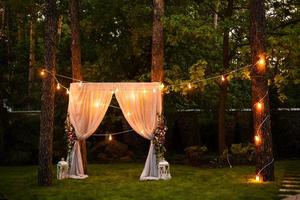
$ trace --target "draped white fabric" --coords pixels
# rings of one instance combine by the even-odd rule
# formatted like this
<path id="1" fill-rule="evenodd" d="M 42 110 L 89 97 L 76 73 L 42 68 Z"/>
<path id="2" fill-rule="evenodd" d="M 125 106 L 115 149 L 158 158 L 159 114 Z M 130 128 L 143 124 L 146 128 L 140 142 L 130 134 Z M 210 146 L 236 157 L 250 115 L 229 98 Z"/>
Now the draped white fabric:
<path id="1" fill-rule="evenodd" d="M 94 133 L 103 119 L 108 108 L 114 92 L 124 115 L 131 127 L 140 135 L 147 139 L 152 140 L 154 136 L 153 133 L 157 125 L 157 117 L 161 112 L 162 106 L 161 93 L 159 88 L 160 84 L 156 82 L 154 83 L 72 83 L 70 88 L 69 103 L 68 111 L 70 116 L 70 121 L 75 129 L 76 135 L 79 140 L 84 140 Z M 149 180 L 158 179 L 155 151 L 152 141 L 151 143 L 144 169 L 140 178 L 142 180 Z M 83 173 L 82 161 L 79 142 L 76 141 L 71 154 L 72 156 L 71 160 L 70 177 L 75 178 L 79 178 L 88 177 Z"/>
<path id="2" fill-rule="evenodd" d="M 82 84 L 78 83 L 72 83 L 70 88 L 69 103 L 69 109 L 70 121 L 75 129 L 77 138 L 81 140 L 87 138 L 94 133 L 103 119 L 111 101 L 113 93 L 113 84 L 107 83 L 100 84 L 90 83 L 86 83 Z"/>
<path id="3" fill-rule="evenodd" d="M 79 140 L 84 140 L 94 133 L 99 125 L 103 119 L 111 101 L 113 93 L 113 84 L 102 84 L 84 83 L 86 84 L 78 83 L 72 83 L 70 88 L 69 101 L 69 105 L 68 109 L 71 123 L 75 130 L 76 135 Z M 70 178 L 79 178 L 88 177 L 84 173 L 81 154 L 80 149 L 79 141 L 76 141 L 71 153 Z"/>
<path id="4" fill-rule="evenodd" d="M 121 83 L 117 84 L 117 88 L 115 94 L 118 102 L 125 117 L 127 121 L 134 130 L 139 134 L 148 140 L 152 140 L 154 136 L 153 133 L 157 125 L 157 118 L 158 114 L 161 114 L 161 94 L 158 83 L 129 83 L 125 84 Z M 140 178 L 140 180 L 150 180 L 158 178 L 154 145 L 151 143 L 144 169 Z"/>

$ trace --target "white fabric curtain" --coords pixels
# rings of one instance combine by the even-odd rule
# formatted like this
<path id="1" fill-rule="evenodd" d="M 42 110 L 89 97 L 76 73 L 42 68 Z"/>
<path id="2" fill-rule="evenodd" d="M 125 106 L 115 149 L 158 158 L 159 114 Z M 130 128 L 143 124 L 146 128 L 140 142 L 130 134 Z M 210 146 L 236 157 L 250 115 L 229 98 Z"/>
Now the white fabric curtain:
<path id="1" fill-rule="evenodd" d="M 113 93 L 115 93 L 117 100 L 126 119 L 130 125 L 138 134 L 151 141 L 150 147 L 144 169 L 140 177 L 140 180 L 151 180 L 158 179 L 155 150 L 152 141 L 154 137 L 154 131 L 157 126 L 157 120 L 158 114 L 161 114 L 162 107 L 162 103 L 160 87 L 160 83 L 154 82 L 150 83 L 72 83 L 70 87 L 69 104 L 68 110 L 71 123 L 74 127 L 76 135 L 79 140 L 84 140 L 94 133 L 103 119 L 111 101 Z M 86 178 L 83 169 L 79 142 L 76 141 L 71 153 L 70 178 Z"/>
<path id="2" fill-rule="evenodd" d="M 70 122 L 74 127 L 76 135 L 78 139 L 75 143 L 71 153 L 71 166 L 69 174 L 71 178 L 85 178 L 88 176 L 84 174 L 83 168 L 79 142 L 78 140 L 83 140 L 87 139 L 90 135 L 94 133 L 100 124 L 103 119 L 111 101 L 113 93 L 113 83 L 94 84 L 96 83 L 72 83 L 70 87 L 69 104 L 68 110 L 70 117 Z"/>
<path id="3" fill-rule="evenodd" d="M 149 180 L 158 179 L 158 174 L 157 170 L 155 150 L 152 141 L 154 137 L 154 131 L 157 126 L 157 120 L 158 114 L 161 114 L 162 107 L 162 103 L 160 87 L 159 83 L 120 83 L 116 84 L 116 88 L 115 93 L 117 100 L 126 119 L 130 125 L 138 134 L 151 141 L 150 147 L 144 169 L 140 177 L 140 180 Z"/>

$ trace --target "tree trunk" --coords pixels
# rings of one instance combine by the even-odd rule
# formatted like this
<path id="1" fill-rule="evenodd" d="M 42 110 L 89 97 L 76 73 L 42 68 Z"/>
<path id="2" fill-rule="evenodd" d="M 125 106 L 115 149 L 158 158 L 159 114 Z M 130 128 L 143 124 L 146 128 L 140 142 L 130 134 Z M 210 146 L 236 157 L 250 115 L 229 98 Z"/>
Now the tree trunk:
<path id="1" fill-rule="evenodd" d="M 38 179 L 38 184 L 41 186 L 50 186 L 52 183 L 52 154 L 54 122 L 54 108 L 55 86 L 55 81 L 53 77 L 48 74 L 43 80 L 42 92 L 41 105 L 41 117 L 40 128 L 39 151 L 39 156 Z M 57 31 L 56 24 L 56 0 L 45 0 L 45 51 L 44 55 L 45 63 L 45 68 L 52 73 L 55 74 L 56 70 L 56 35 Z"/>
<path id="2" fill-rule="evenodd" d="M 72 62 L 72 74 L 74 79 L 83 80 L 83 76 L 81 68 L 81 59 L 80 38 L 80 34 L 79 13 L 79 4 L 78 0 L 69 0 L 69 4 L 71 23 L 72 43 L 71 42 Z M 84 173 L 87 174 L 87 159 L 86 140 L 81 140 L 80 143 L 82 158 L 83 163 Z"/>
<path id="3" fill-rule="evenodd" d="M 19 13 L 16 14 L 17 24 L 17 43 L 20 44 L 23 40 L 23 32 L 24 34 L 23 25 L 23 15 Z"/>
<path id="4" fill-rule="evenodd" d="M 218 23 L 218 14 L 219 6 L 220 2 L 218 0 L 216 3 L 216 9 L 214 14 L 213 25 L 214 23 L 214 28 L 217 29 Z"/>
<path id="5" fill-rule="evenodd" d="M 1 24 L 0 28 L 1 26 L 0 31 L 0 38 L 4 36 L 5 28 L 5 8 L 4 3 L 2 4 L 0 4 L 1 8 L 0 6 L 1 21 L 0 19 L 1 23 Z"/>
<path id="6" fill-rule="evenodd" d="M 59 15 L 58 20 L 58 28 L 57 32 L 58 36 L 58 43 L 60 43 L 62 30 L 63 19 L 63 15 Z"/>
<path id="7" fill-rule="evenodd" d="M 29 53 L 29 68 L 28 85 L 28 95 L 30 98 L 32 91 L 33 86 L 35 71 L 35 62 L 36 62 L 35 58 L 35 54 L 36 36 L 36 27 L 35 18 L 31 18 L 29 23 L 30 27 L 29 40 L 30 38 Z M 30 105 L 29 106 L 30 108 Z"/>
<path id="8" fill-rule="evenodd" d="M 252 103 L 254 130 L 254 134 L 259 136 L 261 138 L 261 142 L 256 145 L 256 156 L 257 154 L 256 173 L 262 177 L 263 181 L 274 181 L 274 168 L 272 144 L 271 128 L 270 111 L 268 89 L 267 81 L 265 75 L 267 65 L 265 64 L 263 69 L 260 68 L 259 64 L 256 64 L 261 57 L 265 57 L 265 15 L 264 0 L 250 0 L 250 39 L 252 68 L 251 72 L 252 90 Z M 258 108 L 258 101 L 262 105 L 260 111 Z"/>
<path id="9" fill-rule="evenodd" d="M 12 49 L 12 44 L 14 43 L 12 33 L 12 15 L 11 11 L 10 4 L 4 2 L 6 10 L 4 18 L 5 18 L 6 22 L 6 27 L 4 28 L 6 37 L 7 39 L 6 45 L 7 57 L 7 67 L 10 68 L 12 64 L 13 58 L 14 57 Z M 11 80 L 10 73 L 8 75 L 8 80 Z"/>
<path id="10" fill-rule="evenodd" d="M 83 76 L 81 70 L 81 58 L 80 39 L 80 35 L 79 16 L 79 5 L 78 0 L 69 0 L 71 23 L 72 43 L 71 42 L 72 62 L 72 70 L 73 78 L 76 79 L 82 80 L 83 78 Z"/>
<path id="11" fill-rule="evenodd" d="M 153 7 L 154 11 L 153 16 L 153 20 L 152 41 L 152 55 L 151 76 L 151 81 L 156 82 L 163 82 L 164 80 L 164 50 L 163 33 L 163 29 L 162 18 L 164 14 L 164 0 L 153 0 Z"/>
<path id="12" fill-rule="evenodd" d="M 220 87 L 219 99 L 218 112 L 218 147 L 220 156 L 227 147 L 226 142 L 226 102 L 227 98 L 228 82 L 225 76 L 224 75 L 225 80 L 223 81 L 221 80 L 219 85 Z M 224 71 L 229 68 L 230 60 L 230 55 L 229 36 L 229 32 L 230 30 L 227 26 L 224 30 L 223 37 L 223 67 Z M 225 14 L 225 18 L 229 18 L 232 16 L 233 12 L 233 0 L 228 0 L 228 3 L 227 8 Z"/>

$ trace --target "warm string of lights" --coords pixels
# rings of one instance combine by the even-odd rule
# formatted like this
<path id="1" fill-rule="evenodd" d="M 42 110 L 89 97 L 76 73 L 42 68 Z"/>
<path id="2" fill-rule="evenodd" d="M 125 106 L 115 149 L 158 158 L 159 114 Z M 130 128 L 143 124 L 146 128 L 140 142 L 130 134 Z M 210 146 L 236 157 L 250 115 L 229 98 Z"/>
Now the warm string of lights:
<path id="1" fill-rule="evenodd" d="M 266 59 L 265 55 L 262 54 L 257 62 L 258 63 L 248 65 L 244 67 L 238 68 L 234 70 L 218 75 L 207 78 L 197 80 L 192 82 L 186 83 L 171 84 L 167 86 L 167 87 L 171 88 L 177 86 L 186 85 L 189 90 L 193 89 L 193 84 L 196 84 L 202 82 L 211 80 L 220 79 L 222 83 L 223 81 L 224 83 L 227 79 L 226 77 L 230 74 L 255 66 L 259 71 L 261 74 L 265 73 L 266 69 Z M 69 93 L 69 89 L 61 84 L 58 80 L 57 77 L 59 77 L 79 82 L 80 86 L 83 83 L 87 83 L 87 82 L 77 79 L 59 74 L 55 74 L 55 75 L 51 72 L 45 69 L 42 69 L 40 73 L 40 74 L 43 78 L 47 72 L 49 74 L 55 79 L 57 86 L 56 84 L 56 89 L 60 91 L 60 88 L 64 88 L 66 91 L 67 96 Z M 265 118 L 260 124 L 257 129 L 255 134 L 254 139 L 256 146 L 258 146 L 262 144 L 261 132 L 260 130 L 262 126 L 267 120 L 270 116 L 269 115 L 265 117 Z M 258 102 L 254 104 L 255 110 L 255 111 L 260 113 L 263 111 L 264 107 L 264 101 L 265 97 L 269 94 L 268 93 L 267 91 L 266 93 Z M 128 130 L 114 133 L 104 134 L 96 134 L 93 136 L 108 136 L 110 141 L 112 140 L 112 136 L 115 135 L 121 134 L 133 131 L 132 129 Z M 271 161 L 261 168 L 256 175 L 255 179 L 257 182 L 261 182 L 261 176 L 260 174 L 263 170 L 274 162 L 274 157 Z M 161 83 L 160 88 L 161 92 L 165 87 L 163 83 Z M 121 108 L 114 106 L 110 106 L 112 107 L 120 109 Z"/>
<path id="2" fill-rule="evenodd" d="M 257 148 L 259 148 L 263 143 L 262 135 L 262 131 L 261 129 L 264 124 L 270 117 L 270 115 L 266 115 L 259 125 L 258 126 L 255 131 L 254 137 L 254 141 Z M 253 106 L 254 107 L 253 111 L 257 113 L 257 115 L 262 115 L 263 112 L 265 108 L 265 99 L 268 95 L 268 90 L 264 95 L 264 96 L 259 99 Z M 266 58 L 264 54 L 259 55 L 259 59 L 255 66 L 260 74 L 264 74 L 266 70 Z M 262 182 L 263 180 L 262 175 L 261 177 L 261 172 L 274 162 L 274 157 L 271 161 L 266 164 L 259 170 L 258 171 L 255 177 L 255 181 L 258 182 Z"/>
<path id="3" fill-rule="evenodd" d="M 128 130 L 118 132 L 103 134 L 93 134 L 93 136 L 106 136 L 107 137 L 108 135 L 108 140 L 111 141 L 112 141 L 113 137 L 111 137 L 117 135 L 127 133 L 134 131 L 133 129 L 130 129 Z"/>
<path id="4" fill-rule="evenodd" d="M 193 89 L 193 85 L 201 82 L 213 80 L 220 79 L 222 83 L 223 81 L 224 83 L 227 79 L 226 77 L 229 75 L 239 71 L 246 70 L 244 69 L 250 68 L 255 65 L 249 64 L 251 65 L 249 65 L 235 69 L 231 71 L 218 75 L 207 78 L 205 78 L 190 82 L 186 83 L 183 83 L 171 84 L 166 87 L 173 88 L 171 87 L 186 85 L 189 90 Z"/>
<path id="5" fill-rule="evenodd" d="M 188 82 L 190 83 L 185 83 L 169 84 L 166 86 L 162 83 L 161 82 L 160 89 L 162 92 L 165 87 L 166 87 L 170 88 L 178 86 L 186 85 L 189 90 L 193 89 L 193 85 L 201 82 L 219 79 L 222 81 L 220 82 L 224 82 L 228 79 L 226 77 L 230 74 L 249 68 L 253 66 L 251 63 L 250 65 L 249 65 L 239 68 L 233 70 L 225 73 L 207 78 L 200 79 L 196 81 Z M 40 74 L 43 78 L 47 72 L 49 74 L 55 79 L 57 86 L 56 84 L 56 89 L 60 91 L 61 87 L 65 89 L 66 90 L 66 94 L 69 94 L 69 89 L 61 84 L 58 80 L 57 77 L 59 77 L 79 82 L 80 84 L 85 83 L 89 83 L 86 81 L 84 81 L 70 77 L 64 75 L 58 74 L 54 74 L 51 72 L 45 69 L 42 69 L 40 73 Z M 258 63 L 260 62 L 262 61 L 258 61 Z"/>

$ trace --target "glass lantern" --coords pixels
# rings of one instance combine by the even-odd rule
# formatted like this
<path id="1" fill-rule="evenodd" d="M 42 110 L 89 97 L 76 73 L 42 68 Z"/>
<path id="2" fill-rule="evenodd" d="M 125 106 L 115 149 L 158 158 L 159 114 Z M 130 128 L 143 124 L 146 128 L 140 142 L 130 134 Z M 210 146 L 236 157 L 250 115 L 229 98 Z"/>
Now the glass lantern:
<path id="1" fill-rule="evenodd" d="M 161 179 L 166 180 L 171 179 L 170 168 L 169 163 L 165 160 L 163 160 L 159 162 L 158 167 L 158 171 L 159 179 Z"/>
<path id="2" fill-rule="evenodd" d="M 58 162 L 57 167 L 57 179 L 60 180 L 68 178 L 68 172 L 69 168 L 68 164 L 64 159 L 63 157 L 61 160 L 61 161 Z"/>

